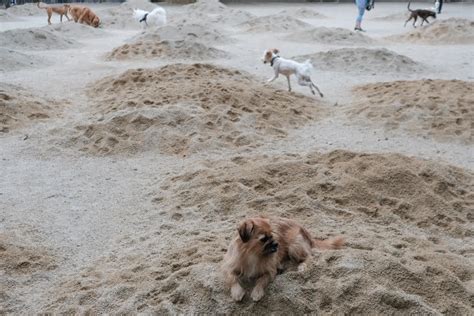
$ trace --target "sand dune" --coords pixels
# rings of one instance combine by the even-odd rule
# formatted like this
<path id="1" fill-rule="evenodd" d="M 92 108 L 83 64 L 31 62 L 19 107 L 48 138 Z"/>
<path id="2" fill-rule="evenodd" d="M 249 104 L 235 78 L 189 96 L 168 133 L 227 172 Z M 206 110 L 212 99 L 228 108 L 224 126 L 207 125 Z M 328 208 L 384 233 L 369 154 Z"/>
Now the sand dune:
<path id="1" fill-rule="evenodd" d="M 257 17 L 249 20 L 239 25 L 241 27 L 247 32 L 288 32 L 298 30 L 302 30 L 306 29 L 311 28 L 311 24 L 309 24 L 291 16 L 287 15 L 275 14 L 261 17 Z"/>
<path id="2" fill-rule="evenodd" d="M 333 50 L 295 57 L 296 60 L 303 61 L 310 59 L 313 65 L 319 70 L 346 72 L 351 72 L 357 74 L 371 74 L 380 72 L 389 73 L 418 73 L 426 70 L 426 67 L 405 56 L 386 49 L 349 48 L 342 48 Z"/>
<path id="3" fill-rule="evenodd" d="M 7 9 L 7 12 L 13 15 L 20 16 L 34 16 L 43 15 L 47 16 L 45 12 L 45 10 L 41 9 L 38 8 L 36 3 L 24 3 L 26 4 L 11 6 L 11 7 Z"/>
<path id="4" fill-rule="evenodd" d="M 242 23 L 254 17 L 253 15 L 245 11 L 231 8 L 217 0 L 199 0 L 194 3 L 184 6 L 182 14 L 170 19 L 171 23 L 175 19 L 184 23 L 189 23 L 195 21 L 205 21 L 212 24 L 220 23 L 225 27 L 230 25 L 234 25 Z"/>
<path id="5" fill-rule="evenodd" d="M 221 50 L 196 42 L 180 40 L 174 41 L 140 41 L 129 44 L 125 44 L 116 48 L 105 57 L 109 60 L 115 60 L 143 58 L 158 58 L 177 59 L 200 60 L 219 58 L 227 58 L 229 54 Z"/>
<path id="6" fill-rule="evenodd" d="M 382 123 L 389 129 L 402 128 L 419 135 L 428 136 L 433 136 L 442 140 L 456 140 L 470 144 L 474 144 L 474 110 L 472 106 L 474 102 L 474 83 L 456 80 L 421 80 L 417 81 L 401 81 L 378 83 L 360 86 L 354 89 L 356 100 L 352 108 L 349 112 L 352 117 L 363 117 L 374 122 Z"/>
<path id="7" fill-rule="evenodd" d="M 186 155 L 193 152 L 223 148 L 251 148 L 261 145 L 263 138 L 281 138 L 287 135 L 286 129 L 297 128 L 312 120 L 323 117 L 326 111 L 321 107 L 316 99 L 297 94 L 292 94 L 265 86 L 253 77 L 240 71 L 203 64 L 186 65 L 174 64 L 157 69 L 144 69 L 130 70 L 116 77 L 108 77 L 92 85 L 89 94 L 99 112 L 108 116 L 103 121 L 76 127 L 77 133 L 70 138 L 68 145 L 93 154 L 109 154 L 130 153 L 158 148 L 164 153 Z"/>
<path id="8" fill-rule="evenodd" d="M 347 29 L 340 28 L 317 27 L 310 30 L 308 30 L 292 33 L 284 37 L 286 39 L 290 41 L 305 42 L 317 41 L 317 42 L 334 45 L 350 45 L 371 44 L 376 41 L 367 36 L 360 33 L 354 32 Z"/>
<path id="9" fill-rule="evenodd" d="M 20 18 L 13 14 L 8 11 L 4 10 L 0 10 L 0 22 L 8 22 L 17 21 L 21 21 L 21 18 Z"/>
<path id="10" fill-rule="evenodd" d="M 121 311 L 165 314 L 184 313 L 260 314 L 351 313 L 371 311 L 378 314 L 409 313 L 469 313 L 472 297 L 468 289 L 474 269 L 466 252 L 470 247 L 465 244 L 450 244 L 438 231 L 456 235 L 472 235 L 472 219 L 469 209 L 474 201 L 472 196 L 474 175 L 460 169 L 394 154 L 382 155 L 335 151 L 327 154 L 291 155 L 268 158 L 262 157 L 236 157 L 230 161 L 209 161 L 207 165 L 167 179 L 161 187 L 156 189 L 157 195 L 152 202 L 168 217 L 157 224 L 154 231 L 130 236 L 117 245 L 113 255 L 105 256 L 76 275 L 65 278 L 48 296 L 52 298 L 42 310 L 101 313 L 111 309 Z M 219 264 L 231 237 L 237 234 L 235 223 L 244 217 L 260 213 L 291 216 L 302 223 L 316 236 L 322 238 L 342 233 L 350 236 L 346 248 L 339 251 L 315 252 L 313 262 L 303 275 L 291 268 L 278 276 L 261 302 L 252 305 L 247 296 L 242 304 L 232 303 L 219 275 Z"/>
<path id="11" fill-rule="evenodd" d="M 72 39 L 63 36 L 53 31 L 43 28 L 31 28 L 29 29 L 22 29 L 8 30 L 0 33 L 0 46 L 6 48 L 29 50 L 49 50 L 66 49 L 78 46 L 78 43 Z"/>
<path id="12" fill-rule="evenodd" d="M 428 25 L 423 26 L 404 34 L 386 37 L 388 39 L 394 41 L 400 41 L 416 43 L 429 44 L 474 44 L 474 21 L 466 19 L 456 18 L 450 18 L 445 20 L 438 20 Z"/>
<path id="13" fill-rule="evenodd" d="M 41 120 L 57 116 L 61 111 L 59 108 L 59 103 L 54 101 L 41 98 L 18 86 L 2 83 L 0 83 L 0 132 L 6 133 L 16 128 L 19 128 L 29 124 L 34 121 Z"/>
<path id="14" fill-rule="evenodd" d="M 0 48 L 0 72 L 4 72 L 13 71 L 19 70 L 27 68 L 38 68 L 50 65 L 53 63 L 45 58 L 25 54 L 11 49 Z"/>
<path id="15" fill-rule="evenodd" d="M 71 22 L 58 23 L 43 27 L 42 29 L 46 31 L 52 31 L 53 33 L 68 39 L 83 38 L 87 38 L 102 37 L 107 36 L 107 32 L 102 29 L 98 28 L 94 28 L 84 24 L 79 23 L 75 23 L 71 21 Z"/>

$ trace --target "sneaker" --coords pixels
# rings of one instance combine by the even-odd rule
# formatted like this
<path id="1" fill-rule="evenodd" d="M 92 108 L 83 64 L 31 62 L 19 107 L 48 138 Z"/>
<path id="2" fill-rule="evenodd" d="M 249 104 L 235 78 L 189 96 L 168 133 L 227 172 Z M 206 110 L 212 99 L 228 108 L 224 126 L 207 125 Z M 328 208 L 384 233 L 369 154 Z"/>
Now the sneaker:
<path id="1" fill-rule="evenodd" d="M 355 31 L 366 32 L 366 31 L 359 27 L 354 28 Z"/>

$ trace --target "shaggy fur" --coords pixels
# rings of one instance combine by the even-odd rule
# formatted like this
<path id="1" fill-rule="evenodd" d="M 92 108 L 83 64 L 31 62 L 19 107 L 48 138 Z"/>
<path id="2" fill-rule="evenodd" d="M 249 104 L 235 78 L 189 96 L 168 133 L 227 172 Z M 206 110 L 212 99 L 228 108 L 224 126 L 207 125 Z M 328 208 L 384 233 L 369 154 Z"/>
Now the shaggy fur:
<path id="1" fill-rule="evenodd" d="M 77 6 L 72 6 L 69 10 L 69 12 L 74 20 L 76 22 L 86 24 L 97 28 L 98 27 L 100 23 L 100 19 L 99 18 L 91 9 L 87 7 Z"/>
<path id="2" fill-rule="evenodd" d="M 287 262 L 294 262 L 298 264 L 298 271 L 303 272 L 311 258 L 312 248 L 327 249 L 338 249 L 344 244 L 342 237 L 325 240 L 314 239 L 308 231 L 293 220 L 277 217 L 273 218 L 257 217 L 248 219 L 242 222 L 238 229 L 239 236 L 232 241 L 224 258 L 222 268 L 226 283 L 230 289 L 232 298 L 236 301 L 241 301 L 247 292 L 241 284 L 254 281 L 255 285 L 250 296 L 255 301 L 259 301 L 264 295 L 265 288 L 274 279 L 278 272 L 283 271 Z"/>

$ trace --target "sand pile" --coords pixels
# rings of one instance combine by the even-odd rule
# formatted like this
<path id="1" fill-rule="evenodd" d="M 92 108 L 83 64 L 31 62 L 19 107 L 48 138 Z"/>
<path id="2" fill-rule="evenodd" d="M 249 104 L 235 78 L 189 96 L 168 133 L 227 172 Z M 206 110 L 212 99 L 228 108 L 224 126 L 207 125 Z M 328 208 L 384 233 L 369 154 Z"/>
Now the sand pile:
<path id="1" fill-rule="evenodd" d="M 217 0 L 198 0 L 196 3 L 190 4 L 183 7 L 183 12 L 175 17 L 170 18 L 170 23 L 191 23 L 199 21 L 205 21 L 212 24 L 216 23 L 220 23 L 224 25 L 236 25 L 244 22 L 254 17 L 253 15 L 245 11 L 230 8 Z"/>
<path id="2" fill-rule="evenodd" d="M 349 72 L 357 74 L 370 74 L 383 72 L 384 73 L 417 73 L 423 71 L 425 67 L 422 64 L 418 63 L 407 57 L 386 49 L 348 48 L 339 49 L 296 57 L 295 59 L 299 61 L 304 61 L 310 59 L 315 68 L 319 70 L 345 72 Z"/>
<path id="3" fill-rule="evenodd" d="M 8 22 L 19 21 L 23 19 L 19 18 L 12 14 L 8 11 L 0 9 L 0 22 Z"/>
<path id="4" fill-rule="evenodd" d="M 129 44 L 125 44 L 112 50 L 106 57 L 109 60 L 117 60 L 143 58 L 158 58 L 175 59 L 198 60 L 202 60 L 228 57 L 227 53 L 223 51 L 198 42 L 181 40 L 169 41 L 156 41 L 151 40 L 147 41 L 140 41 Z"/>
<path id="5" fill-rule="evenodd" d="M 205 43 L 224 43 L 229 42 L 229 38 L 213 25 L 206 22 L 200 23 L 184 23 L 180 24 L 174 23 L 157 29 L 152 31 L 148 31 L 132 38 L 131 41 L 134 42 L 141 40 L 174 40 L 197 41 Z"/>
<path id="6" fill-rule="evenodd" d="M 315 18 L 319 18 L 319 19 L 323 18 L 327 18 L 328 17 L 314 10 L 306 8 L 300 8 L 298 9 L 292 9 L 284 10 L 278 13 L 280 15 L 290 15 L 299 18 L 311 19 Z"/>
<path id="7" fill-rule="evenodd" d="M 7 12 L 13 15 L 20 16 L 32 16 L 45 15 L 46 17 L 45 10 L 41 9 L 38 8 L 36 3 L 25 3 L 27 4 L 19 5 L 14 5 L 7 9 Z"/>
<path id="8" fill-rule="evenodd" d="M 3 231 L 0 234 L 0 272 L 0 282 L 2 285 L 0 288 L 0 298 L 2 302 L 0 306 L 0 313 L 5 314 L 16 314 L 24 312 L 20 307 L 28 301 L 28 297 L 22 295 L 24 290 L 26 290 L 30 287 L 32 282 L 44 277 L 44 273 L 56 268 L 55 260 L 48 250 L 35 245 L 35 243 L 24 239 L 15 234 L 9 233 Z M 22 297 L 24 301 L 11 299 Z"/>
<path id="9" fill-rule="evenodd" d="M 365 123 L 369 120 L 378 123 L 383 122 L 388 129 L 396 129 L 401 128 L 422 136 L 430 135 L 443 140 L 456 140 L 470 144 L 474 144 L 474 107 L 474 83 L 456 80 L 427 80 L 386 82 L 359 86 L 354 89 L 356 100 L 349 114 L 353 117 L 362 117 Z"/>
<path id="10" fill-rule="evenodd" d="M 42 28 L 31 28 L 27 29 L 18 29 L 8 30 L 0 33 L 0 47 L 25 50 L 51 50 L 72 48 L 78 46 L 78 43 L 72 39 L 67 38 L 53 31 Z"/>
<path id="11" fill-rule="evenodd" d="M 98 28 L 94 28 L 84 24 L 78 23 L 71 22 L 67 23 L 57 23 L 41 28 L 47 31 L 52 31 L 52 33 L 62 37 L 70 39 L 80 38 L 102 37 L 107 35 L 106 31 L 102 29 Z"/>
<path id="12" fill-rule="evenodd" d="M 151 11 L 158 6 L 146 0 L 127 0 L 119 6 L 115 6 L 111 8 L 107 8 L 106 10 L 101 10 L 97 12 L 98 15 L 101 19 L 101 24 L 106 27 L 118 29 L 141 29 L 143 26 L 134 18 L 133 13 L 133 9 L 139 9 L 147 11 Z"/>
<path id="13" fill-rule="evenodd" d="M 288 15 L 274 14 L 276 15 L 271 15 L 253 18 L 239 25 L 241 27 L 247 32 L 287 32 L 291 31 L 307 29 L 311 27 L 311 25 L 298 19 Z"/>
<path id="14" fill-rule="evenodd" d="M 66 279 L 44 296 L 49 298 L 42 311 L 58 312 L 62 311 L 99 313 L 112 311 L 169 314 L 303 314 L 307 313 L 336 314 L 364 313 L 385 314 L 423 314 L 450 313 L 469 314 L 473 297 L 469 290 L 474 270 L 469 253 L 472 242 L 472 215 L 469 210 L 473 203 L 474 175 L 461 169 L 393 154 L 359 154 L 343 151 L 335 151 L 328 154 L 290 155 L 270 158 L 260 157 L 236 157 L 230 161 L 212 162 L 169 179 L 155 189 L 156 195 L 143 219 L 150 222 L 150 229 L 125 238 L 114 247 L 114 253 L 105 256 L 77 274 Z M 233 303 L 224 288 L 218 271 L 220 262 L 230 239 L 236 235 L 236 228 L 241 218 L 261 213 L 290 216 L 304 225 L 318 238 L 344 234 L 349 242 L 344 250 L 315 253 L 307 272 L 299 273 L 289 268 L 269 286 L 266 296 L 256 305 L 247 296 L 242 304 Z M 465 235 L 464 239 L 446 237 L 443 233 Z"/>
<path id="15" fill-rule="evenodd" d="M 292 41 L 303 42 L 311 42 L 315 41 L 320 43 L 336 45 L 348 45 L 371 44 L 375 41 L 369 37 L 358 32 L 354 32 L 347 29 L 340 28 L 317 27 L 310 30 L 308 30 L 292 33 L 286 36 L 285 39 Z"/>
<path id="16" fill-rule="evenodd" d="M 428 25 L 423 26 L 404 34 L 386 37 L 390 40 L 428 44 L 474 44 L 474 21 L 460 18 L 450 18 L 445 20 L 438 20 Z"/>
<path id="17" fill-rule="evenodd" d="M 21 53 L 17 51 L 3 48 L 0 48 L 0 72 L 4 72 L 13 71 L 19 70 L 27 68 L 38 68 L 47 66 L 53 64 L 46 59 L 42 57 L 34 56 Z"/>
<path id="18" fill-rule="evenodd" d="M 0 132 L 6 133 L 15 128 L 18 128 L 27 125 L 33 121 L 45 119 L 52 117 L 58 116 L 58 112 L 59 103 L 51 100 L 47 100 L 34 95 L 19 86 L 2 83 L 0 83 Z"/>
<path id="19" fill-rule="evenodd" d="M 107 116 L 103 121 L 77 127 L 75 134 L 70 139 L 68 145 L 93 154 L 107 154 L 130 153 L 158 148 L 164 153 L 185 155 L 193 152 L 226 148 L 253 148 L 261 144 L 265 137 L 272 139 L 286 136 L 288 129 L 299 127 L 310 121 L 323 116 L 325 112 L 319 105 L 318 100 L 297 94 L 292 94 L 265 86 L 257 79 L 240 71 L 204 64 L 185 65 L 181 64 L 174 64 L 157 69 L 140 69 L 127 71 L 119 76 L 105 78 L 92 85 L 89 94 L 99 112 Z"/>

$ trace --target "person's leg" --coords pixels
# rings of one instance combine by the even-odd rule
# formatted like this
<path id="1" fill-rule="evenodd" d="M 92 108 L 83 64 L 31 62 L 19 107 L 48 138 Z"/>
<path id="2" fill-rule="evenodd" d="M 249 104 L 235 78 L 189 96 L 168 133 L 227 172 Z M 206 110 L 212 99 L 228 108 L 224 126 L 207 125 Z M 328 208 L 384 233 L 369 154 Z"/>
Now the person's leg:
<path id="1" fill-rule="evenodd" d="M 440 14 L 442 9 L 443 4 L 443 0 L 439 0 L 438 12 L 436 13 Z"/>
<path id="2" fill-rule="evenodd" d="M 365 12 L 366 2 L 366 0 L 356 0 L 356 4 L 358 9 L 358 15 L 356 19 L 355 31 L 356 30 L 362 30 L 361 25 L 362 20 Z"/>

